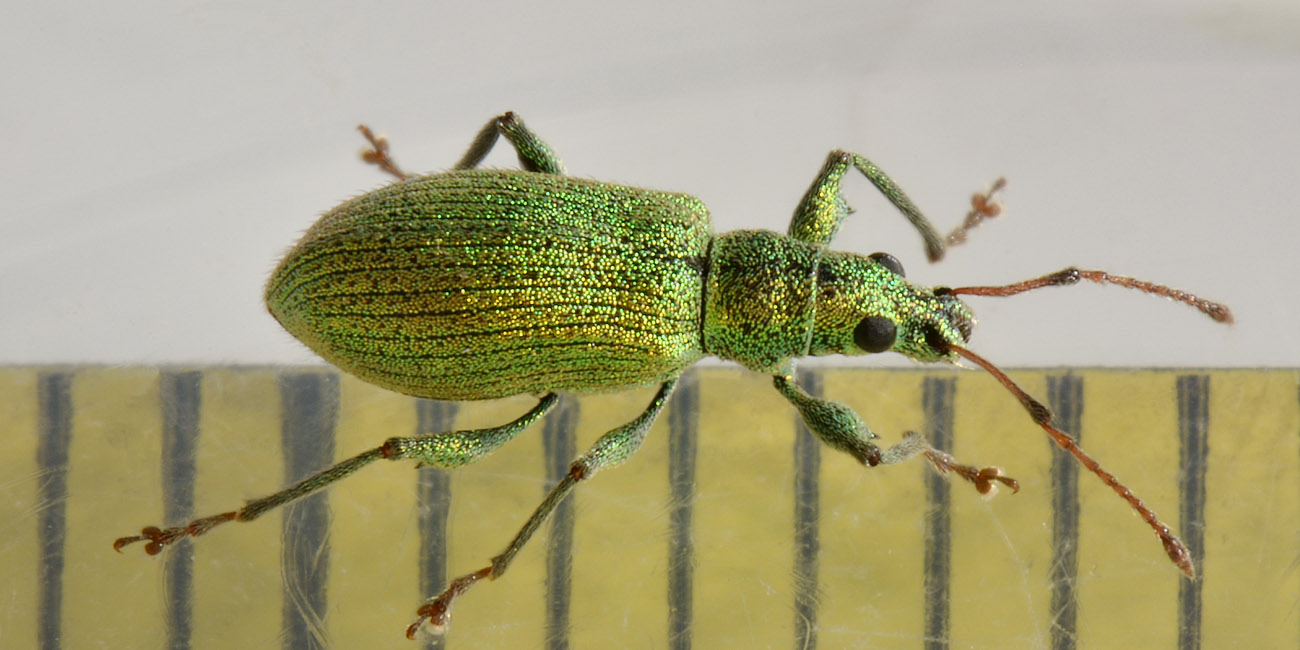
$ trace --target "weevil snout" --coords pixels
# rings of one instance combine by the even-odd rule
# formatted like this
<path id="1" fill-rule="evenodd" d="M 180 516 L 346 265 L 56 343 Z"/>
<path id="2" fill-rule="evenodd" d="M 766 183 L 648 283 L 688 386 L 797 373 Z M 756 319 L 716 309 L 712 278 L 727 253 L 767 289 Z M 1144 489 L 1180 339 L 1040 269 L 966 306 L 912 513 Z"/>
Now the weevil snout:
<path id="1" fill-rule="evenodd" d="M 940 303 L 942 312 L 950 324 L 960 335 L 963 343 L 968 343 L 972 334 L 975 320 L 968 307 L 958 299 L 950 294 L 945 293 L 941 294 L 936 291 L 936 298 Z"/>
<path id="2" fill-rule="evenodd" d="M 924 361 L 956 360 L 956 355 L 950 350 L 951 344 L 964 344 L 969 342 L 975 320 L 968 307 L 945 287 L 929 291 L 906 282 L 904 269 L 898 259 L 888 253 L 878 252 L 866 257 L 897 277 L 899 283 L 909 286 L 913 301 L 923 304 L 933 300 L 927 308 L 917 309 L 905 299 L 895 308 L 899 324 L 884 318 L 866 317 L 855 331 L 855 339 L 861 348 L 869 352 L 893 350 Z M 874 349 L 863 343 L 875 343 Z M 881 332 L 888 332 L 888 343 L 885 335 Z M 895 295 L 906 295 L 900 291 Z"/>
<path id="3" fill-rule="evenodd" d="M 952 346 L 963 346 L 968 343 L 972 334 L 975 320 L 969 308 L 959 299 L 941 290 L 935 290 L 932 295 L 937 308 L 926 312 L 920 319 L 916 327 L 918 338 L 910 348 L 898 350 L 915 359 L 928 362 L 939 361 L 955 362 L 958 357 Z"/>

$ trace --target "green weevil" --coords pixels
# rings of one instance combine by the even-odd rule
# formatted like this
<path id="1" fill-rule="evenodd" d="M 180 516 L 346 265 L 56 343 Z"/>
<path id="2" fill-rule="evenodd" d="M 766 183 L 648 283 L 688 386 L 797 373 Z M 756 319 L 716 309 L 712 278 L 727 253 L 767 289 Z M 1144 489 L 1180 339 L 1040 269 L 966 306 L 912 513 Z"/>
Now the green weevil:
<path id="1" fill-rule="evenodd" d="M 1071 269 L 1003 287 L 924 288 L 907 282 L 898 259 L 884 253 L 869 255 L 832 251 L 828 246 L 849 212 L 840 183 L 851 168 L 860 171 L 919 231 L 932 262 L 971 228 L 1001 211 L 993 196 L 1003 182 L 974 197 L 965 223 L 943 239 L 899 187 L 867 158 L 834 150 L 796 209 L 786 235 L 749 229 L 714 235 L 706 208 L 696 197 L 569 177 L 556 154 L 514 114 L 506 113 L 489 121 L 451 172 L 409 177 L 390 159 L 387 141 L 360 126 L 371 147 L 362 156 L 399 180 L 339 205 L 317 221 L 278 265 L 264 293 L 270 312 L 288 331 L 333 365 L 373 384 L 417 397 L 471 401 L 528 393 L 540 396 L 538 404 L 513 422 L 491 428 L 397 437 L 270 496 L 250 501 L 242 508 L 169 529 L 150 527 L 115 542 L 115 549 L 140 540 L 150 555 L 182 537 L 197 536 L 226 521 L 246 521 L 328 485 L 379 459 L 411 459 L 436 467 L 455 467 L 483 458 L 544 416 L 562 393 L 618 390 L 657 384 L 658 390 L 642 414 L 604 435 L 574 462 L 500 555 L 479 570 L 461 576 L 420 608 L 406 635 L 413 637 L 426 619 L 437 633 L 446 630 L 453 600 L 482 579 L 500 577 L 540 525 L 578 483 L 626 460 L 638 449 L 685 368 L 709 354 L 767 374 L 817 438 L 868 466 L 889 465 L 921 454 L 940 472 L 953 472 L 987 495 L 1000 483 L 1018 489 L 998 468 L 965 466 L 912 432 L 885 449 L 853 409 L 806 393 L 792 379 L 798 357 L 898 352 L 920 362 L 956 362 L 964 358 L 987 370 L 1020 400 L 1035 422 L 1130 504 L 1158 535 L 1170 559 L 1188 576 L 1195 575 L 1188 550 L 1148 507 L 1052 424 L 1052 414 L 993 365 L 966 348 L 975 319 L 958 295 L 1004 296 L 1082 280 L 1126 286 L 1190 304 L 1222 323 L 1233 320 L 1227 307 L 1167 287 L 1103 272 Z M 524 170 L 478 169 L 500 136 L 513 145 Z"/>

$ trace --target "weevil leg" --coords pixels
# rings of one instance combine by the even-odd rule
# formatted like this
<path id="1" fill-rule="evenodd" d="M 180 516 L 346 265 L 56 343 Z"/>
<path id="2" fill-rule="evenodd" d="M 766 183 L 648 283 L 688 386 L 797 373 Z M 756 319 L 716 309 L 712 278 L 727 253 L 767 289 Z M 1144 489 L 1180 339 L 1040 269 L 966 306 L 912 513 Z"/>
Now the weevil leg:
<path id="1" fill-rule="evenodd" d="M 503 136 L 514 146 L 521 164 L 525 170 L 560 175 L 566 175 L 565 167 L 554 150 L 524 124 L 523 120 L 512 112 L 507 112 L 502 115 L 491 119 L 479 132 L 460 161 L 455 164 L 454 169 L 471 169 L 477 167 L 492 149 L 499 136 Z"/>
<path id="2" fill-rule="evenodd" d="M 875 466 L 882 462 L 884 452 L 872 441 L 877 435 L 870 431 L 857 413 L 845 404 L 813 397 L 796 384 L 791 374 L 773 376 L 774 386 L 799 412 L 809 430 L 824 443 L 835 449 L 848 453 L 857 460 L 869 466 Z"/>
<path id="3" fill-rule="evenodd" d="M 641 446 L 649 430 L 674 390 L 677 379 L 663 383 L 647 409 L 634 420 L 601 436 L 591 448 L 572 462 L 567 474 L 553 487 L 502 553 L 493 558 L 488 566 L 454 579 L 443 592 L 427 602 L 417 610 L 418 619 L 408 627 L 407 636 L 412 639 L 427 619 L 434 633 L 443 634 L 449 621 L 454 599 L 482 580 L 499 578 L 541 525 L 577 485 L 602 470 L 617 466 L 633 455 Z"/>
<path id="4" fill-rule="evenodd" d="M 453 468 L 474 462 L 492 453 L 539 420 L 552 409 L 558 400 L 558 394 L 550 393 L 543 397 L 535 407 L 516 420 L 505 425 L 484 429 L 428 434 L 410 437 L 397 437 L 388 439 L 381 448 L 385 453 L 385 457 L 393 460 L 406 458 L 418 460 L 421 464 L 441 468 Z"/>
<path id="5" fill-rule="evenodd" d="M 796 384 L 791 375 L 774 375 L 774 385 L 781 394 L 796 407 L 808 429 L 826 444 L 835 449 L 846 452 L 867 466 L 887 465 L 899 463 L 923 454 L 940 473 L 952 472 L 972 483 L 981 494 L 993 494 L 993 481 L 1001 482 L 1018 492 L 1018 483 L 1013 479 L 1003 476 L 1000 469 L 994 467 L 978 468 L 958 463 L 952 456 L 934 448 L 920 435 L 909 431 L 898 444 L 883 450 L 872 441 L 878 436 L 869 430 L 858 414 L 846 405 L 812 396 Z"/>
<path id="6" fill-rule="evenodd" d="M 971 207 L 962 223 L 951 231 L 945 238 L 945 244 L 949 247 L 960 244 L 965 243 L 969 232 L 980 225 L 983 221 L 994 218 L 1000 215 L 1003 207 L 995 201 L 994 196 L 1006 186 L 1006 178 L 997 178 L 987 191 L 974 193 L 970 199 Z"/>
<path id="7" fill-rule="evenodd" d="M 326 487 L 376 460 L 416 459 L 424 464 L 447 468 L 468 464 L 487 455 L 536 422 L 554 406 L 559 397 L 552 393 L 543 397 L 536 406 L 519 418 L 505 425 L 484 429 L 434 433 L 405 438 L 391 438 L 382 445 L 339 463 L 274 494 L 247 502 L 244 507 L 237 510 L 195 520 L 185 525 L 163 529 L 153 526 L 143 528 L 140 535 L 119 538 L 114 543 L 114 549 L 120 551 L 124 546 L 140 541 L 146 541 L 145 552 L 151 555 L 157 554 L 166 546 L 185 537 L 198 537 L 217 525 L 230 521 L 250 521 L 273 509 Z"/>
<path id="8" fill-rule="evenodd" d="M 796 209 L 787 234 L 797 239 L 824 245 L 831 241 L 850 212 L 850 208 L 843 197 L 841 184 L 844 176 L 850 168 L 856 168 L 897 208 L 920 233 L 924 241 L 928 257 L 932 262 L 941 259 L 944 253 L 944 242 L 932 225 L 897 184 L 876 165 L 861 155 L 841 150 L 834 150 L 829 155 L 823 167 Z"/>
<path id="9" fill-rule="evenodd" d="M 942 258 L 945 252 L 945 241 L 905 193 L 883 170 L 861 155 L 841 150 L 834 150 L 829 155 L 823 167 L 796 209 L 787 234 L 797 239 L 824 245 L 832 240 L 851 210 L 843 197 L 841 184 L 844 176 L 851 168 L 857 169 L 899 210 L 922 236 L 928 259 L 933 262 Z M 975 196 L 981 201 L 972 198 L 973 212 L 979 211 L 978 218 L 971 223 L 972 217 L 968 214 L 967 221 L 971 224 L 957 229 L 947 240 L 948 245 L 964 241 L 964 233 L 981 220 L 995 216 L 1001 209 L 992 200 L 992 194 L 1003 186 L 1004 182 L 1000 179 L 988 193 Z"/>
<path id="10" fill-rule="evenodd" d="M 931 446 L 921 434 L 909 431 L 896 447 L 908 446 L 917 449 L 911 454 L 922 453 L 940 474 L 953 473 L 973 484 L 979 493 L 987 497 L 992 497 L 996 492 L 997 487 L 993 481 L 1001 483 L 1012 489 L 1013 493 L 1019 491 L 1018 481 L 1002 474 L 1002 470 L 997 467 L 986 467 L 980 468 L 959 463 L 950 455 Z"/>

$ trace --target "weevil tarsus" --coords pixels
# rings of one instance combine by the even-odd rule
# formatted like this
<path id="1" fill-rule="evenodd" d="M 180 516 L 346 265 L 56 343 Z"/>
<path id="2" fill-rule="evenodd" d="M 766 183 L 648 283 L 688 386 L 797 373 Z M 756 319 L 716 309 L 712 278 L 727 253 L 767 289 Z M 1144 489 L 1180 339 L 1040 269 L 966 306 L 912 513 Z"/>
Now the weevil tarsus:
<path id="1" fill-rule="evenodd" d="M 587 480 L 599 472 L 622 463 L 638 451 L 651 427 L 666 404 L 678 382 L 674 379 L 663 383 L 645 411 L 632 421 L 601 436 L 587 452 L 572 462 L 569 471 L 551 490 L 518 532 L 504 552 L 493 558 L 488 566 L 453 579 L 445 590 L 417 610 L 418 619 L 407 628 L 407 637 L 412 639 L 427 621 L 431 632 L 439 634 L 447 629 L 454 599 L 483 579 L 495 579 L 503 575 L 514 558 L 556 508 L 580 482 Z"/>
<path id="2" fill-rule="evenodd" d="M 164 529 L 153 526 L 143 528 L 140 535 L 118 538 L 114 543 L 115 551 L 135 542 L 146 541 L 145 551 L 152 556 L 164 547 L 186 537 L 200 536 L 220 524 L 232 521 L 252 521 L 265 513 L 289 502 L 318 491 L 379 459 L 399 460 L 414 459 L 425 465 L 447 468 L 463 465 L 485 457 L 543 417 L 555 404 L 558 398 L 555 394 L 547 394 L 535 406 L 516 420 L 501 426 L 483 429 L 433 433 L 404 438 L 391 438 L 382 445 L 327 468 L 269 496 L 251 500 L 238 510 L 197 519 L 184 525 Z"/>
<path id="3" fill-rule="evenodd" d="M 390 156 L 389 143 L 386 137 L 382 135 L 376 135 L 367 125 L 361 124 L 357 128 L 370 145 L 370 148 L 362 151 L 360 157 L 366 163 L 375 165 L 385 172 L 400 180 L 404 180 L 410 176 L 399 168 Z"/>
<path id="4" fill-rule="evenodd" d="M 909 432 L 905 435 L 904 442 L 909 437 L 921 438 L 924 447 L 921 452 L 936 470 L 941 474 L 953 473 L 972 484 L 980 494 L 989 499 L 997 493 L 997 482 L 1005 485 L 1011 489 L 1014 494 L 1020 490 L 1018 480 L 1004 475 L 1001 468 L 992 466 L 984 467 L 977 467 L 960 463 L 948 453 L 930 446 L 918 433 Z"/>
<path id="5" fill-rule="evenodd" d="M 265 497 L 249 501 L 240 509 L 194 520 L 184 525 L 164 529 L 154 526 L 144 527 L 139 535 L 119 538 L 113 544 L 115 550 L 120 551 L 125 546 L 141 541 L 146 541 L 145 550 L 150 556 L 159 553 L 162 548 L 187 537 L 199 537 L 220 524 L 232 521 L 251 521 L 281 505 L 317 491 L 334 482 L 352 474 L 359 469 L 384 456 L 383 448 L 379 447 L 360 454 L 315 474 L 281 491 Z"/>
<path id="6" fill-rule="evenodd" d="M 962 223 L 949 233 L 944 239 L 945 244 L 949 247 L 967 242 L 968 233 L 985 221 L 999 216 L 1002 212 L 1002 206 L 994 200 L 995 195 L 1006 186 L 1006 179 L 999 177 L 986 191 L 973 194 L 970 201 L 971 207 Z"/>
<path id="7" fill-rule="evenodd" d="M 123 547 L 141 541 L 146 542 L 144 549 L 147 554 L 155 555 L 161 552 L 165 546 L 186 537 L 198 537 L 217 525 L 238 519 L 239 511 L 231 511 L 194 520 L 183 526 L 162 529 L 155 526 L 144 527 L 139 535 L 118 538 L 113 544 L 114 550 L 120 552 Z"/>

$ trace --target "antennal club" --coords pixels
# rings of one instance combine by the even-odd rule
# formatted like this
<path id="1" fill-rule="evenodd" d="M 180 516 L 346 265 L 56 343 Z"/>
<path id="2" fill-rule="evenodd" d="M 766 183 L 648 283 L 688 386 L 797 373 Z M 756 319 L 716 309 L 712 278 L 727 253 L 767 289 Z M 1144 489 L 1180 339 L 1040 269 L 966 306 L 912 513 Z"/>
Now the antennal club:
<path id="1" fill-rule="evenodd" d="M 1126 276 L 1113 275 L 1101 270 L 1083 270 L 1071 267 L 1037 278 L 1005 286 L 993 286 L 961 287 L 948 289 L 947 293 L 957 295 L 973 295 L 1005 297 L 1044 287 L 1072 285 L 1082 280 L 1088 280 L 1100 284 L 1113 284 L 1164 297 L 1187 304 L 1199 310 L 1218 322 L 1231 324 L 1234 319 L 1227 305 L 1203 299 L 1188 292 Z"/>
<path id="2" fill-rule="evenodd" d="M 948 345 L 950 349 L 981 367 L 992 375 L 1018 399 L 1028 412 L 1033 420 L 1043 428 L 1057 445 L 1069 452 L 1084 466 L 1096 475 L 1130 505 L 1153 530 L 1160 539 L 1170 560 L 1189 578 L 1195 578 L 1195 571 L 1188 548 L 1174 535 L 1170 528 L 1125 485 L 1113 474 L 1104 469 L 1098 462 L 1081 449 L 1070 435 L 1053 426 L 1051 412 L 1047 407 L 1024 391 L 1000 369 L 974 352 L 957 345 Z"/>

